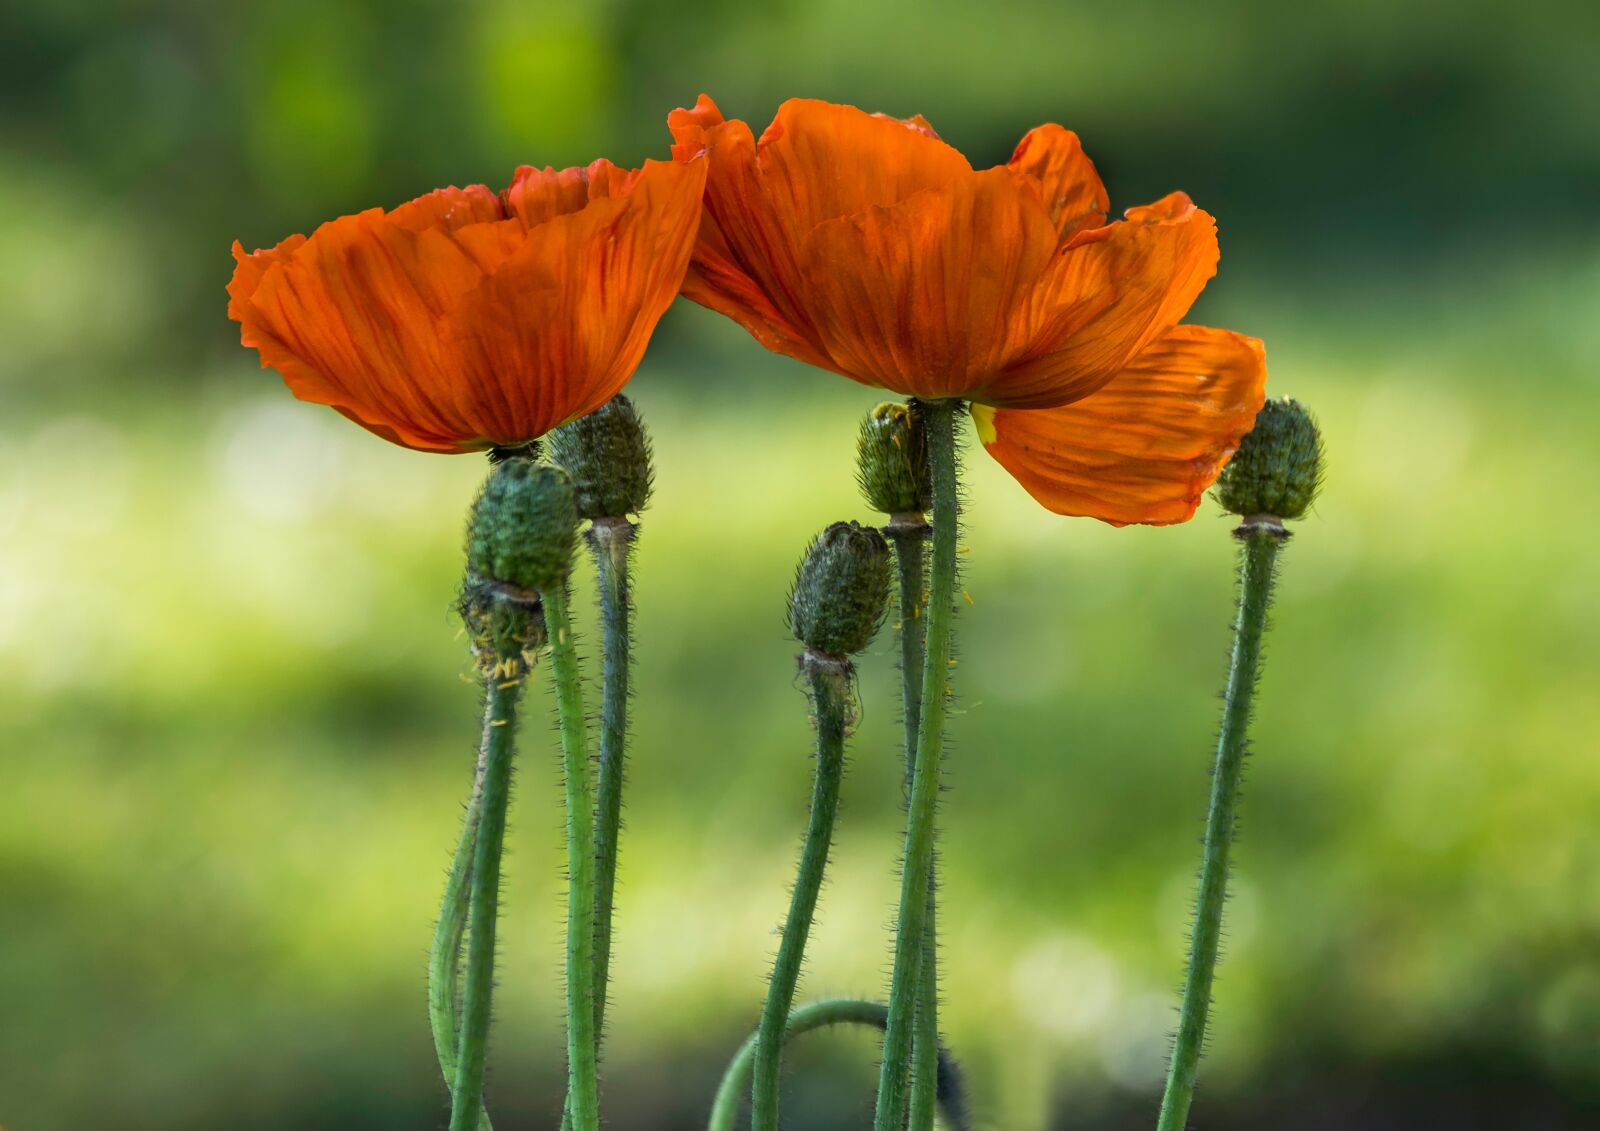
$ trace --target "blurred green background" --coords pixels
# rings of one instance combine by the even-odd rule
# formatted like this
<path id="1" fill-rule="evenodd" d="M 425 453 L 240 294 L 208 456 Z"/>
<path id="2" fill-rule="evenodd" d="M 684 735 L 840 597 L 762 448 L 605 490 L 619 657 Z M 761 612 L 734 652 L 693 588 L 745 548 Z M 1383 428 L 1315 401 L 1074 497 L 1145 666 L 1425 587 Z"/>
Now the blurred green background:
<path id="1" fill-rule="evenodd" d="M 482 462 L 402 452 L 291 396 L 239 344 L 224 314 L 229 241 L 266 245 L 329 217 L 454 183 L 505 184 L 514 165 L 664 155 L 664 114 L 705 90 L 760 128 L 783 96 L 807 94 L 928 118 L 978 163 L 999 162 L 1031 124 L 1056 119 L 1080 131 L 1121 208 L 1181 186 L 1220 218 L 1224 267 L 1194 315 L 1267 340 L 1274 388 L 1320 410 L 1331 460 L 1326 495 L 1288 549 L 1258 723 L 1215 1027 L 1194 1121 L 1199 1128 L 1574 1128 L 1600 1126 L 1600 543 L 1593 530 L 1600 410 L 1600 104 L 1593 71 L 1600 10 L 1587 3 L 1068 5 L 647 2 L 16 0 L 0 7 L 0 878 L 0 1124 L 12 1131 L 432 1128 L 445 1120 L 423 1012 L 424 952 L 474 753 L 477 704 L 448 607 L 459 572 L 459 528 Z M 1214 504 L 1184 528 L 1121 530 L 1047 515 L 973 451 L 959 689 L 944 813 L 946 1029 L 969 1069 L 980 1126 L 1008 1131 L 1150 1127 L 1178 980 L 1231 609 L 1232 545 Z M 700 1128 L 716 1075 L 756 1014 L 804 816 L 810 736 L 781 609 L 794 558 L 821 523 L 866 514 L 851 485 L 852 435 L 872 393 L 772 356 L 706 310 L 671 311 L 633 388 L 657 436 L 659 488 L 639 553 L 639 690 L 606 1097 L 610 1126 L 648 1131 Z M 547 698 L 533 699 L 515 804 L 491 1102 L 503 1131 L 556 1126 L 561 1071 L 559 793 Z M 842 830 L 804 991 L 883 993 L 899 819 L 893 644 L 887 632 L 867 659 Z M 866 1127 L 876 1050 L 866 1036 L 815 1037 L 793 1057 L 787 1124 L 796 1131 Z"/>

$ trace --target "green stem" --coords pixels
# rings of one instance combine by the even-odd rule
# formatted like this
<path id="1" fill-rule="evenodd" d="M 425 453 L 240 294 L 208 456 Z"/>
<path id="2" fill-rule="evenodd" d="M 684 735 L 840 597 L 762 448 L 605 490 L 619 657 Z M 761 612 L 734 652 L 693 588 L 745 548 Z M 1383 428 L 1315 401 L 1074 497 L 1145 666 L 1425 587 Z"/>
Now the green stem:
<path id="1" fill-rule="evenodd" d="M 922 702 L 921 678 L 925 648 L 926 622 L 921 608 L 925 581 L 924 544 L 930 530 L 920 514 L 892 516 L 886 532 L 896 547 L 901 643 L 901 667 L 905 740 L 905 778 L 908 798 L 913 781 Z M 930 874 L 927 916 L 913 1045 L 909 1131 L 933 1131 L 937 1105 L 937 1077 L 939 1058 L 936 913 L 936 870 Z"/>
<path id="2" fill-rule="evenodd" d="M 1277 551 L 1288 535 L 1274 522 L 1251 521 L 1234 532 L 1243 543 L 1240 582 L 1241 589 L 1222 725 L 1218 742 L 1205 833 L 1199 892 L 1179 1024 L 1158 1124 L 1159 1131 L 1183 1131 L 1192 1099 L 1205 1032 L 1218 953 L 1235 821 L 1253 695 L 1257 681 L 1263 637 L 1270 603 Z"/>
<path id="3" fill-rule="evenodd" d="M 884 1004 L 856 999 L 829 999 L 798 1007 L 791 1012 L 783 1034 L 785 1044 L 799 1036 L 817 1029 L 839 1024 L 858 1024 L 883 1030 L 889 1012 Z M 759 1042 L 759 1033 L 752 1033 L 741 1046 L 729 1064 L 717 1091 L 706 1131 L 734 1131 L 741 1098 L 746 1093 Z M 947 1094 L 942 1097 L 949 1126 L 955 1131 L 966 1131 L 967 1124 L 962 1105 L 958 1068 L 941 1052 L 941 1061 L 948 1083 Z"/>
<path id="4" fill-rule="evenodd" d="M 851 671 L 849 662 L 806 652 L 801 663 L 810 677 L 817 733 L 815 782 L 810 817 L 797 877 L 757 1035 L 752 1093 L 752 1131 L 776 1131 L 782 1044 L 829 855 L 843 773 L 844 740 L 851 713 Z"/>
<path id="5" fill-rule="evenodd" d="M 946 400 L 924 402 L 933 495 L 933 548 L 917 748 L 908 812 L 897 938 L 874 1131 L 901 1131 L 906 1115 L 906 1095 L 924 954 L 934 850 L 934 828 L 937 804 L 955 589 L 958 509 L 955 427 L 960 402 Z"/>
<path id="6" fill-rule="evenodd" d="M 587 533 L 597 567 L 603 628 L 603 684 L 597 792 L 595 934 L 595 1024 L 597 1039 L 602 1036 L 608 989 L 614 900 L 622 806 L 631 650 L 631 601 L 629 559 L 636 527 L 625 519 L 598 520 Z"/>
<path id="7" fill-rule="evenodd" d="M 567 979 L 569 1094 L 573 1124 L 577 1131 L 598 1131 L 598 1113 L 594 979 L 595 973 L 595 837 L 593 803 L 581 680 L 568 612 L 568 596 L 564 582 L 541 592 L 549 638 L 552 676 L 557 697 L 566 791 L 569 884 L 566 975 Z"/>
<path id="8" fill-rule="evenodd" d="M 469 885 L 481 808 L 481 801 L 494 721 L 493 682 L 486 683 L 484 724 L 472 789 L 465 811 L 462 830 L 447 879 L 429 963 L 429 1017 L 436 1054 L 447 1087 L 453 1085 L 457 1069 L 459 964 L 470 899 Z M 492 1131 L 486 1111 L 480 1114 L 479 1131 Z"/>
<path id="9" fill-rule="evenodd" d="M 613 927 L 614 899 L 623 796 L 632 637 L 629 559 L 637 527 L 625 518 L 602 518 L 592 524 L 586 536 L 596 564 L 603 634 L 603 681 L 596 808 L 594 1002 L 597 1063 L 607 1007 Z M 572 1127 L 572 1107 L 570 1094 L 565 1104 L 561 1126 L 566 1131 Z"/>
<path id="10" fill-rule="evenodd" d="M 453 1085 L 450 1131 L 474 1131 L 480 1119 L 494 972 L 495 940 L 501 861 L 510 789 L 517 705 L 523 684 L 520 660 L 512 661 L 520 666 L 515 671 L 489 681 L 483 781 L 470 881 L 470 938 L 462 1006 L 461 1029 Z"/>

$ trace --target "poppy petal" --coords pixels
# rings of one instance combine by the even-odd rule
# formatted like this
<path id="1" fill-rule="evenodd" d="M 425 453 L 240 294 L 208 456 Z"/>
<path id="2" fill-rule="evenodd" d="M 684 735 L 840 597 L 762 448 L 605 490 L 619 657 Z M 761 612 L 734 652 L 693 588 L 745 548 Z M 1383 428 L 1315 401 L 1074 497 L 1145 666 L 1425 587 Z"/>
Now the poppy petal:
<path id="1" fill-rule="evenodd" d="M 530 166 L 519 167 L 510 186 L 502 194 L 506 214 L 520 219 L 525 227 L 532 228 L 554 217 L 580 210 L 594 200 L 625 194 L 631 190 L 640 172 L 623 169 L 603 158 L 587 166 L 557 170 L 551 167 L 540 169 Z"/>
<path id="2" fill-rule="evenodd" d="M 865 383 L 920 397 L 978 396 L 983 383 L 1001 368 L 1014 309 L 1054 253 L 1056 230 L 1037 195 L 1026 189 L 1016 173 L 998 168 L 965 176 L 940 189 L 922 192 L 890 207 L 878 207 L 817 226 L 806 242 L 803 265 L 818 336 L 834 369 Z"/>
<path id="3" fill-rule="evenodd" d="M 468 399 L 472 403 L 504 402 L 481 421 L 480 434 L 500 445 L 543 433 L 568 420 L 587 413 L 614 397 L 637 368 L 654 328 L 678 292 L 697 230 L 706 162 L 688 164 L 648 162 L 628 195 L 597 200 L 581 210 L 547 220 L 500 268 L 486 275 L 451 317 L 445 335 L 463 357 L 465 373 L 475 376 Z M 497 378 L 508 372 L 526 376 L 510 383 Z M 503 436 L 488 430 L 491 426 L 508 430 Z"/>
<path id="4" fill-rule="evenodd" d="M 1080 230 L 1100 227 L 1105 224 L 1110 198 L 1093 164 L 1084 152 L 1078 135 L 1055 124 L 1047 124 L 1034 128 L 1018 143 L 1008 167 L 1032 177 L 1039 183 L 1044 200 L 1063 240 Z"/>
<path id="5" fill-rule="evenodd" d="M 452 187 L 436 190 L 397 207 L 385 215 L 387 222 L 395 226 L 415 231 L 436 227 L 452 230 L 469 225 L 503 220 L 505 216 L 498 194 L 482 185 L 474 185 L 464 189 Z"/>
<path id="6" fill-rule="evenodd" d="M 972 410 L 982 444 L 1043 506 L 1059 514 L 1095 517 L 1116 525 L 1178 523 L 1191 518 L 1205 492 L 1252 425 L 1263 402 L 1266 373 L 1262 342 L 1224 330 L 1186 325 L 1175 328 L 1156 341 L 1098 392 L 1066 407 L 1034 410 L 996 409 L 978 404 Z"/>
<path id="7" fill-rule="evenodd" d="M 326 223 L 287 260 L 270 268 L 251 296 L 242 321 L 244 343 L 258 347 L 264 365 L 277 369 L 300 399 L 347 409 L 365 421 L 393 426 L 412 447 L 452 448 L 446 437 L 477 434 L 448 396 L 457 381 L 458 365 L 439 337 L 443 319 L 456 296 L 480 282 L 483 272 L 453 239 L 435 230 L 414 231 L 388 223 L 377 209 Z"/>
<path id="8" fill-rule="evenodd" d="M 746 122 L 726 119 L 704 94 L 693 109 L 673 111 L 668 120 L 675 141 L 674 156 L 680 159 L 704 151 L 711 161 L 700 237 L 683 295 L 735 320 L 767 348 L 820 367 L 834 368 L 819 347 L 799 262 L 805 241 L 817 224 L 881 205 L 891 205 L 925 189 L 942 186 L 972 171 L 964 156 L 940 140 L 923 118 L 901 120 L 814 100 L 793 99 L 784 103 L 758 143 Z"/>
<path id="9" fill-rule="evenodd" d="M 385 214 L 376 209 L 325 224 L 308 239 L 295 237 L 269 251 L 247 255 L 236 245 L 229 311 L 241 324 L 241 335 L 302 399 L 329 405 L 385 439 L 425 451 L 460 451 L 525 442 L 611 398 L 633 373 L 654 326 L 678 290 L 697 228 L 706 162 L 650 163 L 634 174 L 602 162 L 576 172 L 528 171 L 505 199 L 485 189 L 442 190 Z M 506 198 L 524 211 L 506 217 Z"/>
<path id="10" fill-rule="evenodd" d="M 1102 387 L 1146 346 L 1177 324 L 1215 273 L 1219 257 L 1215 220 L 1182 193 L 1175 193 L 1153 205 L 1127 210 L 1127 220 L 1073 234 L 1041 277 L 1011 327 L 1016 357 L 994 383 L 985 402 L 1005 408 L 1045 408 L 1071 403 Z"/>

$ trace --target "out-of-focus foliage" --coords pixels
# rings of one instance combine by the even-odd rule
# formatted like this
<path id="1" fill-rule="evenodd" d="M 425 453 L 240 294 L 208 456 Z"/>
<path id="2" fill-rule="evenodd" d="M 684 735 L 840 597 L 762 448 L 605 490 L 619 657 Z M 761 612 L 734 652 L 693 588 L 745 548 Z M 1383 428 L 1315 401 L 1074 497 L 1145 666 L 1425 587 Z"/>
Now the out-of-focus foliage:
<path id="1" fill-rule="evenodd" d="M 422 1002 L 424 948 L 471 761 L 477 702 L 447 609 L 460 571 L 461 524 L 483 464 L 396 450 L 289 394 L 240 349 L 223 312 L 230 239 L 263 245 L 332 216 L 457 182 L 504 183 L 514 165 L 664 155 L 664 112 L 706 90 L 760 128 L 782 96 L 806 93 L 929 118 L 977 161 L 1001 161 L 1026 127 L 1054 118 L 1080 131 L 1121 207 L 1181 186 L 1220 218 L 1225 259 L 1196 317 L 1265 338 L 1274 389 L 1318 410 L 1328 442 L 1328 487 L 1288 549 L 1258 722 L 1214 1037 L 1195 1120 L 1209 1128 L 1592 1127 L 1600 1110 L 1600 548 L 1587 502 L 1600 426 L 1600 115 L 1589 56 L 1600 22 L 1585 4 L 1333 5 L 1013 5 L 374 3 L 27 0 L 0 8 L 0 808 L 0 1125 L 33 1131 L 432 1127 L 442 1120 Z M 1124 531 L 1046 515 L 974 451 L 957 688 L 943 846 L 949 1037 L 968 1064 L 983 1121 L 1006 1131 L 1147 1125 L 1171 1019 L 1229 621 L 1232 547 L 1214 506 L 1186 528 Z M 855 430 L 872 392 L 774 358 L 707 312 L 673 310 L 632 389 L 656 437 L 658 477 L 639 552 L 639 691 L 606 1098 L 613 1126 L 664 1131 L 700 1126 L 716 1072 L 754 1017 L 803 817 L 809 737 L 783 611 L 795 556 L 827 521 L 869 517 L 852 484 Z M 554 735 L 533 722 L 518 783 L 492 1099 L 504 1128 L 553 1126 L 560 1102 L 559 823 Z M 899 812 L 892 638 L 867 654 L 839 848 L 804 989 L 882 993 Z M 797 1131 L 865 1125 L 875 1053 L 869 1040 L 825 1037 L 799 1051 L 786 1122 Z"/>

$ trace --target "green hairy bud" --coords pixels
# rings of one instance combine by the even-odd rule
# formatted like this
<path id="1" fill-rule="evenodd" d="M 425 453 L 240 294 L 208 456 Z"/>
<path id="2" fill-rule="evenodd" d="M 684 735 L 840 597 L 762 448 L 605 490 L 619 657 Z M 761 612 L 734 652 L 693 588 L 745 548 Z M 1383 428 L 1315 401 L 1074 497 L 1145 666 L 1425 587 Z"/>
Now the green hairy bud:
<path id="1" fill-rule="evenodd" d="M 1299 519 L 1309 509 L 1321 484 L 1322 446 L 1319 429 L 1306 407 L 1288 397 L 1268 400 L 1259 412 L 1252 431 L 1245 436 L 1217 480 L 1217 497 L 1226 510 L 1243 517 L 1266 516 L 1282 520 Z"/>
<path id="2" fill-rule="evenodd" d="M 852 522 L 831 524 L 809 547 L 798 569 L 790 601 L 789 624 L 796 637 L 811 651 L 832 657 L 847 657 L 864 650 L 878 631 L 886 615 L 891 579 L 890 556 L 887 542 L 878 530 Z"/>
<path id="3" fill-rule="evenodd" d="M 625 516 L 643 511 L 651 492 L 653 475 L 649 441 L 640 416 L 629 398 L 619 394 L 594 412 L 556 428 L 547 438 L 550 461 L 567 471 L 573 480 L 578 516 L 589 519 Z"/>
<path id="4" fill-rule="evenodd" d="M 495 464 L 474 506 L 468 528 L 467 547 L 468 573 L 488 583 L 511 589 L 515 595 L 531 595 L 561 583 L 570 572 L 579 519 L 575 509 L 573 485 L 566 471 L 518 458 Z"/>
<path id="5" fill-rule="evenodd" d="M 862 422 L 858 442 L 858 482 L 867 501 L 875 509 L 890 516 L 920 513 L 931 507 L 931 490 L 926 435 L 916 402 L 884 402 L 875 407 Z"/>

